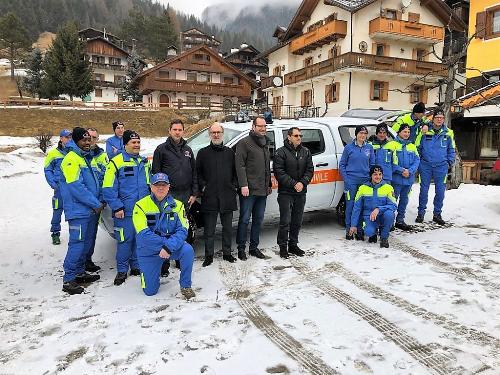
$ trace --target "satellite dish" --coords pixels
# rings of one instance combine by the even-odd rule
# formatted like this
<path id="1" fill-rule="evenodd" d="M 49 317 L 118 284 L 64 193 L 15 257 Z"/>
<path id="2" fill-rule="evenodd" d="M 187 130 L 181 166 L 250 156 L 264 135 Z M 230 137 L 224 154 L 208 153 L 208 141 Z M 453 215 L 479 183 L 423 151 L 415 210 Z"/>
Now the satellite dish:
<path id="1" fill-rule="evenodd" d="M 278 76 L 274 76 L 276 77 L 273 77 L 272 82 L 275 87 L 281 87 L 283 85 L 283 81 L 282 77 Z"/>
<path id="2" fill-rule="evenodd" d="M 404 8 L 408 8 L 411 4 L 412 0 L 402 0 L 401 3 L 402 3 L 402 7 Z"/>

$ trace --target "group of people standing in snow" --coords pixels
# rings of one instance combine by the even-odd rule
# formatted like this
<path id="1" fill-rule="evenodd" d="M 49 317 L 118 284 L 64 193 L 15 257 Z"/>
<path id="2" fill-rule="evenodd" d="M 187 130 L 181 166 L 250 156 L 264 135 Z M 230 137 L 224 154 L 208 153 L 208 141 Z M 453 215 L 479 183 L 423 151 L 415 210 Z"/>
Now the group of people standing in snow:
<path id="1" fill-rule="evenodd" d="M 420 190 L 418 212 L 415 222 L 422 223 L 426 212 L 430 182 L 434 181 L 435 189 L 433 221 L 440 225 L 446 224 L 441 215 L 446 187 L 446 182 L 448 171 L 455 161 L 455 145 L 453 132 L 444 125 L 445 115 L 442 109 L 438 108 L 433 111 L 431 121 L 424 116 L 426 109 L 424 103 L 417 103 L 411 113 L 399 117 L 391 128 L 398 134 L 394 140 L 390 140 L 387 125 L 382 123 L 376 127 L 376 133 L 373 139 L 367 142 L 368 130 L 363 126 L 356 127 L 354 141 L 345 147 L 339 165 L 345 188 L 346 214 L 346 240 L 364 240 L 366 234 L 369 242 L 375 243 L 380 235 L 380 247 L 389 247 L 389 233 L 394 227 L 406 231 L 413 229 L 405 221 L 405 214 L 415 177 L 418 171 L 420 180 Z"/>
<path id="2" fill-rule="evenodd" d="M 222 249 L 224 261 L 236 262 L 231 250 L 233 212 L 239 207 L 239 217 L 236 239 L 238 260 L 247 261 L 247 241 L 249 255 L 262 259 L 266 257 L 258 246 L 268 196 L 272 190 L 269 143 L 266 133 L 267 123 L 265 117 L 255 117 L 249 135 L 237 144 L 236 151 L 224 145 L 224 127 L 216 122 L 208 130 L 210 144 L 200 150 L 196 158 L 184 138 L 184 125 L 181 120 L 173 120 L 169 126 L 169 138 L 155 149 L 152 164 L 140 154 L 141 142 L 139 134 L 118 121 L 113 123 L 114 135 L 106 140 L 106 152 L 98 146 L 99 135 L 96 129 L 75 128 L 61 131 L 59 145 L 46 155 L 45 176 L 54 193 L 51 228 L 53 244 L 60 244 L 61 216 L 63 209 L 69 229 L 68 249 L 64 262 L 63 290 L 69 294 L 81 294 L 86 284 L 99 280 L 99 267 L 92 260 L 100 216 L 106 205 L 111 210 L 117 244 L 115 285 L 122 285 L 129 276 L 138 276 L 145 295 L 156 295 L 160 286 L 160 278 L 169 275 L 170 261 L 174 260 L 180 271 L 180 291 L 187 300 L 194 297 L 191 278 L 195 252 L 189 242 L 190 225 L 186 211 L 200 197 L 204 226 L 205 254 L 203 268 L 213 264 L 215 230 L 218 216 L 222 225 Z M 380 232 L 381 246 L 387 247 L 389 232 L 393 225 L 397 198 L 399 202 L 396 227 L 406 231 L 409 227 L 404 221 L 408 196 L 418 168 L 422 185 L 417 222 L 422 222 L 426 207 L 428 190 L 431 178 L 435 180 L 434 221 L 443 224 L 441 213 L 446 173 L 454 158 L 453 133 L 443 126 L 444 113 L 436 109 L 431 123 L 424 118 L 425 107 L 420 102 L 411 114 L 398 119 L 394 127 L 399 136 L 393 142 L 387 139 L 388 129 L 382 125 L 377 126 L 376 139 L 368 144 L 366 127 L 357 126 L 353 143 L 346 146 L 340 162 L 340 169 L 345 182 L 347 239 L 364 239 L 364 233 L 375 243 Z M 298 245 L 308 186 L 314 174 L 311 152 L 302 145 L 302 134 L 300 128 L 292 127 L 288 131 L 284 146 L 276 151 L 273 162 L 274 175 L 278 183 L 278 198 L 280 218 L 277 240 L 282 258 L 306 254 Z M 251 220 L 250 237 L 247 231 Z"/>

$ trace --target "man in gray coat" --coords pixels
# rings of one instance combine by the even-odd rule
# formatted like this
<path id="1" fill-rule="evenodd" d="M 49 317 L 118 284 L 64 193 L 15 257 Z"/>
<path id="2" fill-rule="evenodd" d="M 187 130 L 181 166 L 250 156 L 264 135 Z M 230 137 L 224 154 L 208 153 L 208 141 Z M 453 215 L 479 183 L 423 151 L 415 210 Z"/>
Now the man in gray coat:
<path id="1" fill-rule="evenodd" d="M 259 116 L 254 119 L 250 134 L 239 142 L 236 148 L 235 162 L 239 186 L 241 187 L 239 199 L 240 203 L 240 213 L 236 239 L 238 250 L 238 257 L 241 261 L 247 259 L 245 251 L 246 247 L 248 224 L 252 216 L 252 223 L 250 235 L 249 255 L 262 259 L 266 256 L 258 249 L 260 232 L 265 210 L 267 197 L 271 192 L 271 180 L 270 163 L 269 140 L 266 136 L 266 122 L 264 118 Z"/>

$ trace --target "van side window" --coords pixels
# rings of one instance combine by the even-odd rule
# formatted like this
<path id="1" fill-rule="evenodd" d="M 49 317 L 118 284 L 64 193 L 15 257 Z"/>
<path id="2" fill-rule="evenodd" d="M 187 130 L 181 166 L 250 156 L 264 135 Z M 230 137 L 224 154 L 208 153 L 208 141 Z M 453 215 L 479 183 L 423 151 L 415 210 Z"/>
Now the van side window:
<path id="1" fill-rule="evenodd" d="M 303 136 L 302 141 L 302 145 L 306 147 L 310 150 L 312 156 L 320 154 L 325 151 L 325 143 L 323 135 L 321 130 L 317 129 L 300 129 Z M 283 130 L 283 136 L 286 141 L 288 134 L 288 130 Z"/>

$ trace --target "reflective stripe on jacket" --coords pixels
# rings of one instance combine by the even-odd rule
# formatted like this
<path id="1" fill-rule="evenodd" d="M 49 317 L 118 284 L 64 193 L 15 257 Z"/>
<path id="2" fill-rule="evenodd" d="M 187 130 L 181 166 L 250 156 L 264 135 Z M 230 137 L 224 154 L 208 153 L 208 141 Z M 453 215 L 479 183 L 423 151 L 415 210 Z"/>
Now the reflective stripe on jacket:
<path id="1" fill-rule="evenodd" d="M 402 124 L 407 124 L 410 129 L 410 136 L 409 140 L 413 143 L 415 143 L 417 136 L 421 133 L 421 129 L 422 125 L 427 125 L 431 127 L 430 121 L 424 116 L 419 120 L 415 121 L 413 118 L 412 113 L 409 113 L 402 116 L 398 117 L 392 126 L 392 129 L 397 132 L 398 132 Z"/>
<path id="2" fill-rule="evenodd" d="M 379 214 L 383 214 L 385 211 L 390 210 L 394 212 L 396 209 L 396 201 L 394 195 L 394 191 L 393 187 L 384 181 L 379 182 L 381 183 L 375 185 L 370 182 L 368 182 L 360 186 L 357 192 L 355 199 L 351 222 L 353 223 L 357 223 L 361 214 L 364 218 L 369 217 L 372 212 L 375 208 L 379 208 Z"/>
<path id="3" fill-rule="evenodd" d="M 419 155 L 416 146 L 408 140 L 404 140 L 398 137 L 392 143 L 395 150 L 393 159 L 394 163 L 393 168 L 393 178 L 392 180 L 393 184 L 406 185 L 412 185 L 415 179 L 416 172 L 420 163 Z M 403 177 L 402 173 L 404 169 L 408 169 L 410 176 L 408 177 Z"/>
<path id="4" fill-rule="evenodd" d="M 375 164 L 381 166 L 383 171 L 383 179 L 387 181 L 392 181 L 393 177 L 393 159 L 394 149 L 395 145 L 390 141 L 386 139 L 382 144 L 378 139 L 374 139 L 371 143 L 373 147 L 375 155 Z"/>
<path id="5" fill-rule="evenodd" d="M 98 176 L 100 184 L 102 185 L 103 180 L 107 165 L 109 162 L 108 156 L 107 155 L 102 148 L 98 147 L 97 147 L 90 151 L 90 152 L 92 156 L 96 163 L 92 163 L 98 168 L 94 169 Z"/>
<path id="6" fill-rule="evenodd" d="M 60 168 L 61 163 L 67 152 L 63 149 L 58 146 L 58 147 L 51 149 L 46 156 L 44 164 L 44 174 L 47 182 L 52 189 L 57 189 L 57 188 L 62 176 Z"/>
<path id="7" fill-rule="evenodd" d="M 455 162 L 455 147 L 454 134 L 452 130 L 443 125 L 438 131 L 432 128 L 425 134 L 420 134 L 417 138 L 416 144 L 421 160 L 430 164 L 433 166 L 441 166 L 447 163 L 450 167 Z"/>

